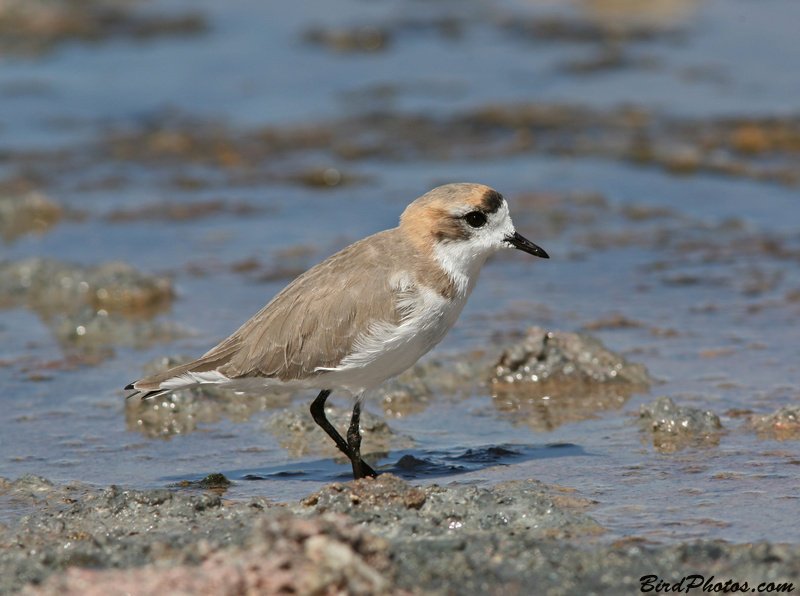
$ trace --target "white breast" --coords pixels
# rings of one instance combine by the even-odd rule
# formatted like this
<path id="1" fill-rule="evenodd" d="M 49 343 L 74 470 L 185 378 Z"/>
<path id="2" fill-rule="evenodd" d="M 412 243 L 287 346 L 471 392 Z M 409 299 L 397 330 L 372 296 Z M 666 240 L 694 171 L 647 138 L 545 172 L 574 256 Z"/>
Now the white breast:
<path id="1" fill-rule="evenodd" d="M 439 343 L 455 323 L 475 285 L 480 271 L 486 259 L 497 247 L 484 247 L 479 243 L 454 242 L 437 244 L 433 250 L 433 266 L 440 268 L 454 284 L 454 298 L 447 298 L 432 288 L 417 284 L 407 272 L 398 272 L 392 280 L 391 286 L 399 294 L 398 307 L 404 315 L 399 325 L 386 321 L 372 324 L 354 343 L 352 352 L 335 367 L 317 369 L 321 374 L 315 381 L 320 387 L 345 390 L 356 395 L 372 389 L 409 368 L 422 356 Z"/>
<path id="2" fill-rule="evenodd" d="M 355 395 L 377 387 L 382 383 L 408 369 L 422 356 L 439 343 L 454 324 L 466 303 L 468 293 L 459 292 L 455 299 L 451 300 L 445 298 L 430 288 L 418 287 L 401 295 L 400 306 L 406 313 L 401 323 L 396 325 L 385 322 L 375 324 L 355 341 L 353 352 L 342 360 L 338 367 L 320 370 L 324 372 L 318 379 L 319 384 L 327 387 L 343 389 Z"/>

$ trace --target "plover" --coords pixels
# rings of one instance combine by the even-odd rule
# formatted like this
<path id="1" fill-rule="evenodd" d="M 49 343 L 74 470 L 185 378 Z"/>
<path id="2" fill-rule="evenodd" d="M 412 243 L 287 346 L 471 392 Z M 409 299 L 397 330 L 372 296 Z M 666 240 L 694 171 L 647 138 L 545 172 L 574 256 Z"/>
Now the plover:
<path id="1" fill-rule="evenodd" d="M 146 399 L 202 384 L 215 384 L 247 393 L 272 387 L 321 390 L 310 406 L 312 417 L 351 461 L 354 479 L 377 474 L 361 457 L 359 422 L 364 393 L 409 368 L 440 341 L 453 326 L 474 287 L 483 264 L 492 253 L 505 248 L 515 248 L 545 259 L 548 253 L 516 232 L 505 199 L 494 189 L 479 184 L 461 183 L 437 187 L 411 203 L 400 216 L 400 225 L 356 242 L 299 276 L 234 333 L 197 360 L 131 383 L 125 388 Z M 354 397 L 351 421 L 344 439 L 325 417 L 324 405 L 333 390 L 343 391 Z"/>

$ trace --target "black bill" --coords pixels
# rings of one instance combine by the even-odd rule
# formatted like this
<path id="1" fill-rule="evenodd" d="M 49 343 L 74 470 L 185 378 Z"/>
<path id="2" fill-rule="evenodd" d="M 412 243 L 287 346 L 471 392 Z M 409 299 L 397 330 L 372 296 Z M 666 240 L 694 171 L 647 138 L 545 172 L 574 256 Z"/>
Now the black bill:
<path id="1" fill-rule="evenodd" d="M 549 258 L 549 255 L 540 247 L 525 238 L 515 231 L 514 234 L 506 237 L 505 241 L 515 248 L 536 256 L 543 258 Z"/>

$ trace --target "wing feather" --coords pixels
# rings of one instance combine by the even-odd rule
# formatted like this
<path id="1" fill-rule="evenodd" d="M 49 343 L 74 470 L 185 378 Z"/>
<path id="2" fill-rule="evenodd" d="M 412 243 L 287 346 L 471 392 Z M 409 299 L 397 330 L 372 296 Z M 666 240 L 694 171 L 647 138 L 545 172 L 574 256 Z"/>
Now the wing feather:
<path id="1" fill-rule="evenodd" d="M 257 375 L 276 378 L 282 382 L 314 375 L 319 368 L 334 367 L 351 352 L 358 335 L 377 322 L 399 324 L 398 291 L 392 287 L 391 278 L 397 264 L 392 248 L 392 235 L 390 230 L 354 244 L 303 274 L 279 294 L 263 309 L 222 344 L 208 353 L 204 358 L 216 358 L 218 353 L 227 351 L 231 342 L 239 347 L 230 354 L 228 362 L 218 369 L 229 378 Z"/>
<path id="2" fill-rule="evenodd" d="M 265 377 L 284 382 L 312 377 L 322 368 L 334 368 L 352 351 L 360 335 L 377 324 L 397 325 L 402 315 L 398 303 L 400 290 L 392 285 L 398 268 L 405 269 L 412 260 L 410 255 L 398 253 L 400 230 L 396 228 L 382 232 L 353 244 L 304 273 L 273 298 L 266 306 L 229 337 L 196 360 L 134 383 L 138 391 L 157 391 L 163 382 L 179 376 L 216 370 L 229 379 L 245 377 Z"/>

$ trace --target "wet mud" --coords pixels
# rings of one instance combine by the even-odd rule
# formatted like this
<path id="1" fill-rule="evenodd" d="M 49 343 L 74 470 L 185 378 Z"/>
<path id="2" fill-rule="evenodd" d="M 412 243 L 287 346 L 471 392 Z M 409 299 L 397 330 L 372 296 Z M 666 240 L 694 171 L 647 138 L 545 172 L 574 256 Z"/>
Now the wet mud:
<path id="1" fill-rule="evenodd" d="M 5 160 L 26 173 L 14 181 L 47 189 L 58 183 L 55 176 L 83 167 L 82 187 L 96 188 L 108 183 L 109 170 L 97 166 L 110 162 L 118 167 L 112 184 L 123 184 L 128 176 L 126 164 L 142 164 L 164 173 L 163 186 L 186 190 L 257 185 L 283 183 L 322 188 L 366 183 L 369 179 L 353 171 L 361 160 L 410 160 L 496 159 L 529 155 L 604 159 L 642 167 L 653 167 L 675 175 L 708 174 L 796 187 L 800 184 L 800 120 L 795 117 L 749 117 L 691 120 L 633 108 L 599 111 L 577 106 L 532 103 L 488 105 L 446 119 L 370 110 L 356 118 L 243 131 L 221 122 L 210 122 L 188 115 L 165 113 L 139 125 L 106 132 L 103 139 L 67 150 L 9 153 Z"/>
<path id="2" fill-rule="evenodd" d="M 174 295 L 170 277 L 140 272 L 124 262 L 111 262 L 89 267 L 45 258 L 31 258 L 13 262 L 0 261 L 0 309 L 25 308 L 35 312 L 50 329 L 65 350 L 99 354 L 116 346 L 145 346 L 176 339 L 186 333 L 175 324 L 151 320 L 154 315 L 169 308 Z"/>
<path id="3" fill-rule="evenodd" d="M 208 25 L 200 14 L 188 13 L 181 15 L 146 15 L 135 10 L 145 3 L 140 0 L 55 0 L 12 0 L 0 6 L 0 52 L 26 55 L 43 53 L 62 43 L 78 40 L 95 42 L 110 38 L 123 38 L 146 39 L 164 35 L 194 35 L 203 33 Z"/>
<path id="4" fill-rule="evenodd" d="M 711 541 L 660 546 L 632 541 L 607 545 L 577 546 L 578 538 L 593 544 L 604 531 L 589 515 L 592 504 L 563 487 L 548 486 L 534 480 L 507 482 L 490 489 L 454 486 L 417 488 L 390 474 L 371 479 L 329 485 L 292 506 L 275 505 L 262 498 L 236 504 L 213 492 L 189 494 L 161 489 L 147 491 L 125 490 L 113 486 L 101 491 L 77 484 L 58 486 L 33 475 L 0 483 L 0 498 L 29 511 L 16 524 L 0 529 L 2 593 L 95 595 L 121 591 L 132 595 L 160 592 L 205 594 L 288 593 L 408 594 L 415 593 L 473 594 L 477 592 L 571 594 L 576 591 L 609 594 L 641 588 L 647 575 L 675 580 L 689 560 L 695 573 L 709 579 L 759 577 L 775 586 L 795 585 L 800 578 L 798 548 L 763 544 L 733 546 Z"/>
<path id="5" fill-rule="evenodd" d="M 0 238 L 7 243 L 13 242 L 17 237 L 33 234 L 43 234 L 63 217 L 63 208 L 41 192 L 7 192 L 0 196 Z"/>

